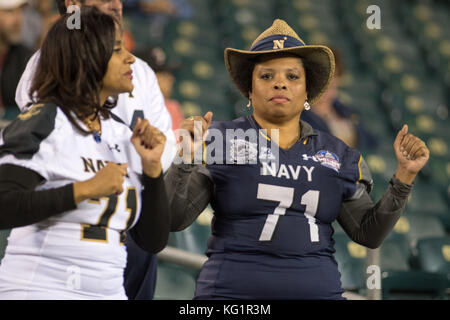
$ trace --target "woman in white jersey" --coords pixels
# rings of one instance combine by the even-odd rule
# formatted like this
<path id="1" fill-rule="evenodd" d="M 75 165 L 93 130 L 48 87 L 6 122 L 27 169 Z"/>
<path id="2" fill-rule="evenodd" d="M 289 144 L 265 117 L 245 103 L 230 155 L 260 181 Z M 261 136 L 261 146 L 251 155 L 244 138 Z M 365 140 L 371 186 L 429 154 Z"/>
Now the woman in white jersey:
<path id="1" fill-rule="evenodd" d="M 166 245 L 170 228 L 170 214 L 162 178 L 161 157 L 165 141 L 164 135 L 145 120 L 138 120 L 133 132 L 118 118 L 110 113 L 106 103 L 108 97 L 133 90 L 131 66 L 134 62 L 133 56 L 123 47 L 120 28 L 112 17 L 90 7 L 81 9 L 81 29 L 68 29 L 69 14 L 62 16 L 50 30 L 42 47 L 39 62 L 30 92 L 36 92 L 36 101 L 29 111 L 22 114 L 1 133 L 0 144 L 0 229 L 13 228 L 0 269 L 0 299 L 126 299 L 123 283 L 123 272 L 126 264 L 125 235 L 127 230 L 140 247 L 155 254 Z"/>

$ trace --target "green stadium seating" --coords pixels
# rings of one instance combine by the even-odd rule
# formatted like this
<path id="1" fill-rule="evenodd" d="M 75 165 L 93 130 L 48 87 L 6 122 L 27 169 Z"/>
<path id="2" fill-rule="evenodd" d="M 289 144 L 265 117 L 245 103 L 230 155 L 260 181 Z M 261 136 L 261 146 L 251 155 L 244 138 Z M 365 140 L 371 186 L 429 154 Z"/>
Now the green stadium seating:
<path id="1" fill-rule="evenodd" d="M 154 297 L 155 300 L 189 300 L 193 298 L 195 290 L 196 271 L 164 261 L 158 261 L 157 279 Z"/>
<path id="2" fill-rule="evenodd" d="M 432 237 L 426 238 L 419 240 L 417 244 L 418 256 L 419 263 L 422 270 L 430 272 L 442 273 L 450 277 L 450 236 L 434 236 Z"/>
<path id="3" fill-rule="evenodd" d="M 446 277 L 442 275 L 433 273 L 429 273 L 418 271 L 382 271 L 382 296 L 383 300 L 415 300 L 444 299 L 446 296 Z"/>
<path id="4" fill-rule="evenodd" d="M 380 249 L 381 277 L 382 296 L 385 300 L 408 299 L 441 299 L 445 298 L 446 286 L 446 276 L 429 272 L 414 270 L 411 269 L 408 263 L 408 254 L 405 253 L 401 243 L 392 238 L 385 241 L 382 245 Z"/>
<path id="5" fill-rule="evenodd" d="M 7 244 L 7 239 L 10 233 L 10 230 L 0 230 L 0 264 L 4 255 Z"/>
<path id="6" fill-rule="evenodd" d="M 380 248 L 380 264 L 381 270 L 385 270 L 406 271 L 410 270 L 409 261 L 409 251 L 405 251 L 405 249 L 401 242 L 393 238 L 391 238 L 384 241 Z"/>
<path id="7" fill-rule="evenodd" d="M 404 213 L 395 226 L 391 236 L 394 238 L 395 236 L 399 237 L 403 235 L 407 237 L 410 248 L 415 248 L 419 240 L 433 236 L 444 236 L 446 233 L 444 228 L 442 224 L 439 219 L 433 216 L 422 214 L 414 214 Z"/>
<path id="8" fill-rule="evenodd" d="M 178 232 L 172 232 L 170 235 L 170 239 L 169 244 L 178 248 L 191 252 L 201 254 L 205 254 L 207 247 L 207 242 L 211 232 L 210 230 L 210 226 L 202 225 L 196 221 L 190 226 L 185 230 Z"/>
<path id="9" fill-rule="evenodd" d="M 341 279 L 342 287 L 346 290 L 354 291 L 358 292 L 365 288 L 365 272 L 366 268 L 365 264 L 366 248 L 355 243 L 344 233 L 335 233 L 333 237 L 335 244 L 335 252 L 334 256 L 338 264 L 338 268 L 341 275 Z"/>
<path id="10" fill-rule="evenodd" d="M 438 188 L 434 188 L 432 184 L 427 184 L 422 181 L 418 181 L 417 184 L 413 189 L 407 203 L 407 212 L 412 213 L 415 217 L 419 216 L 423 219 L 438 219 L 443 230 L 450 230 L 450 212 L 448 208 L 448 204 Z M 442 235 L 441 231 L 440 233 L 435 235 Z M 436 224 L 438 222 L 432 222 Z"/>

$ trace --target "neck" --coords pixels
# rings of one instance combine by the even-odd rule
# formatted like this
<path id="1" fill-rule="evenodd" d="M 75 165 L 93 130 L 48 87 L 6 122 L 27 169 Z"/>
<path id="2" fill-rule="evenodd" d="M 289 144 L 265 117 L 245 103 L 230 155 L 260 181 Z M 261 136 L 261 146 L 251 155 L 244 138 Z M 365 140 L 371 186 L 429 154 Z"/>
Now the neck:
<path id="1" fill-rule="evenodd" d="M 279 134 L 279 141 L 277 142 L 280 147 L 284 149 L 288 149 L 294 145 L 298 141 L 300 137 L 300 121 L 299 123 L 300 115 L 291 119 L 287 121 L 274 122 L 264 118 L 260 117 L 253 112 L 253 117 L 260 126 L 267 131 L 268 136 L 272 139 L 272 130 L 278 130 Z"/>
<path id="2" fill-rule="evenodd" d="M 102 90 L 99 95 L 100 100 L 99 103 L 100 101 L 100 106 L 103 106 L 107 100 L 110 95 L 106 92 Z"/>

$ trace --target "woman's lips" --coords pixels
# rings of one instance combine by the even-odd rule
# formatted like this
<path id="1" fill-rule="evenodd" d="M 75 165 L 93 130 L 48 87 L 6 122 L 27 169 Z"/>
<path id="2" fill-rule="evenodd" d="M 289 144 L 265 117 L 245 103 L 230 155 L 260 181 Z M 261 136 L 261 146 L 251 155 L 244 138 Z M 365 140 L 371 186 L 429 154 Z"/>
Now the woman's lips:
<path id="1" fill-rule="evenodd" d="M 286 103 L 290 101 L 287 97 L 283 96 L 275 96 L 270 99 L 270 101 L 271 101 L 277 104 L 282 104 Z"/>
<path id="2" fill-rule="evenodd" d="M 128 77 L 131 81 L 133 78 L 133 73 L 134 72 L 130 71 L 124 74 L 127 78 Z"/>

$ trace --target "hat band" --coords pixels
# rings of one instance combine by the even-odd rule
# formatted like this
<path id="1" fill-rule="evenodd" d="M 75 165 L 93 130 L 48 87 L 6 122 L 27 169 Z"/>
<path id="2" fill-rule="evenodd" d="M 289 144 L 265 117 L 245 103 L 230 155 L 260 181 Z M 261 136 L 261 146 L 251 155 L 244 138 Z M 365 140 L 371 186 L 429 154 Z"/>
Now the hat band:
<path id="1" fill-rule="evenodd" d="M 267 51 L 276 50 L 294 47 L 302 46 L 306 45 L 301 41 L 293 37 L 285 35 L 274 35 L 265 38 L 261 40 L 252 47 L 249 51 Z"/>

